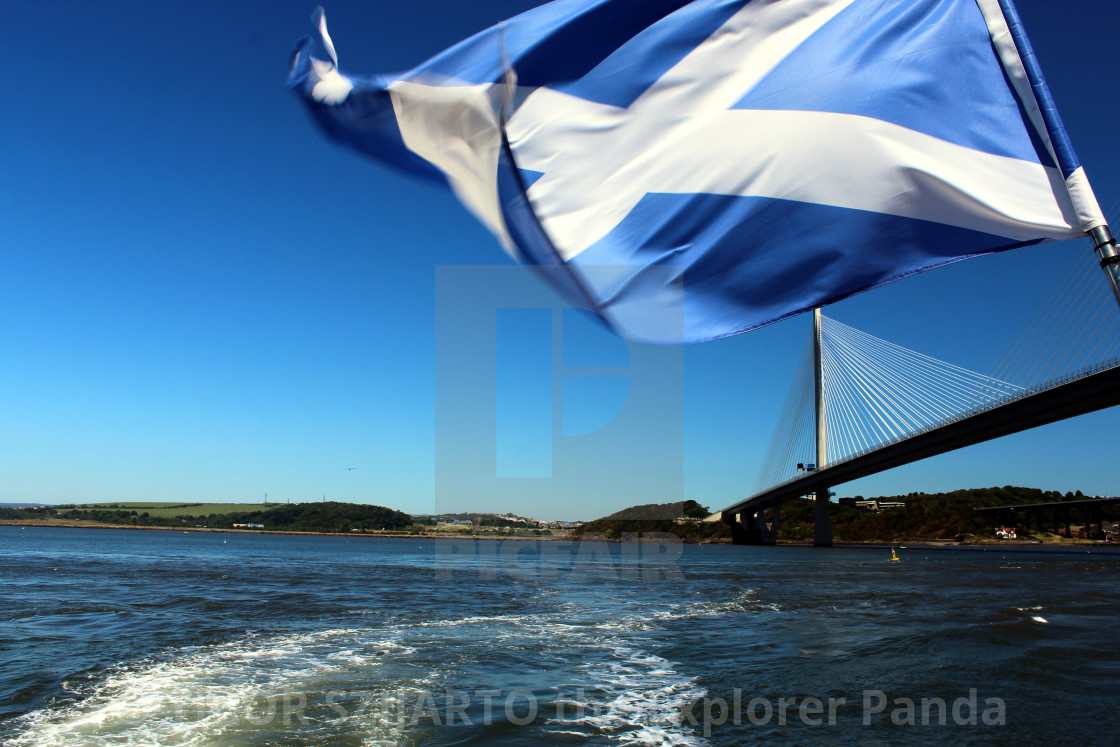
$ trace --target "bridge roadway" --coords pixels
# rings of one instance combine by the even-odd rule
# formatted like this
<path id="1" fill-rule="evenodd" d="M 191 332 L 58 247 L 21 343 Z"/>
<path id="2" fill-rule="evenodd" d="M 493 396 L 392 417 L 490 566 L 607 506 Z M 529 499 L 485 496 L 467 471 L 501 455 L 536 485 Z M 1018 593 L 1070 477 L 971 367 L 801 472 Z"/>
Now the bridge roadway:
<path id="1" fill-rule="evenodd" d="M 1043 528 L 1043 514 L 1048 512 L 1054 534 L 1059 534 L 1060 524 L 1064 523 L 1066 537 L 1072 536 L 1070 514 L 1071 509 L 1079 509 L 1085 526 L 1085 536 L 1093 537 L 1092 525 L 1096 524 L 1096 538 L 1104 539 L 1104 532 L 1102 510 L 1103 506 L 1120 503 L 1120 497 L 1110 497 L 1040 503 L 984 507 L 975 507 L 974 511 L 1009 515 L 1012 524 L 1016 524 L 1015 512 L 1022 511 L 1026 513 L 1025 525 L 1029 528 L 1033 517 L 1035 526 L 1039 529 Z M 1063 521 L 1059 523 L 1059 513 Z"/>
<path id="2" fill-rule="evenodd" d="M 973 511 L 982 512 L 993 512 L 997 513 L 1004 512 L 1030 511 L 1043 510 L 1050 511 L 1058 509 L 1067 510 L 1071 508 L 1092 508 L 1120 503 L 1120 497 L 1110 497 L 1106 498 L 1093 498 L 1077 500 L 1065 500 L 1042 503 L 1003 505 L 999 506 L 975 507 Z"/>
<path id="3" fill-rule="evenodd" d="M 1120 404 L 1120 365 L 1098 371 L 990 408 L 877 449 L 834 464 L 770 488 L 722 510 L 719 515 L 725 521 L 734 521 L 736 514 L 753 513 L 811 493 L 929 457 L 1057 421 Z"/>

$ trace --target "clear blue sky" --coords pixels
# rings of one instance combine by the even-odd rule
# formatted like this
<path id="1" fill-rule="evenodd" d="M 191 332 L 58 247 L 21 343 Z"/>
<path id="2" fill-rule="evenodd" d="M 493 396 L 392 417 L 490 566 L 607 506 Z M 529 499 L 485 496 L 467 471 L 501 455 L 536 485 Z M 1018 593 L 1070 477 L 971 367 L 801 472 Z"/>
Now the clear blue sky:
<path id="1" fill-rule="evenodd" d="M 11 0 L 3 5 L 7 36 L 0 57 L 9 79 L 0 124 L 3 199 L 0 220 L 0 501 L 233 500 L 328 498 L 377 503 L 416 513 L 435 510 L 435 272 L 438 265 L 505 265 L 510 261 L 450 194 L 391 172 L 327 143 L 284 84 L 288 54 L 298 38 L 309 33 L 313 2 L 285 0 L 157 3 Z M 542 518 L 589 518 L 635 503 L 691 497 L 716 509 L 749 493 L 810 322 L 804 318 L 683 351 L 682 482 L 656 495 L 621 476 L 611 494 L 546 505 L 504 496 L 477 496 L 473 509 L 534 513 Z M 981 371 L 997 357 L 1016 321 L 1073 252 L 1093 262 L 1087 240 L 964 262 L 837 304 L 825 313 L 874 334 Z M 1120 493 L 1113 452 L 1119 414 L 1115 408 L 948 455 L 837 488 L 841 494 L 876 494 L 1010 484 L 1102 494 Z M 1018 4 L 1071 135 L 1106 212 L 1120 199 L 1116 130 L 1120 115 L 1111 39 L 1120 11 L 1098 0 L 1023 0 Z M 343 69 L 357 74 L 404 70 L 458 40 L 535 2 L 338 1 L 325 4 Z M 503 362 L 501 380 L 531 389 L 539 367 L 530 354 Z M 598 365 L 609 365 L 616 341 L 590 332 L 584 345 Z M 609 409 L 618 392 L 609 388 L 587 400 Z M 590 410 L 574 432 L 595 428 Z M 536 427 L 525 410 L 526 440 Z M 519 419 L 501 415 L 507 430 Z"/>

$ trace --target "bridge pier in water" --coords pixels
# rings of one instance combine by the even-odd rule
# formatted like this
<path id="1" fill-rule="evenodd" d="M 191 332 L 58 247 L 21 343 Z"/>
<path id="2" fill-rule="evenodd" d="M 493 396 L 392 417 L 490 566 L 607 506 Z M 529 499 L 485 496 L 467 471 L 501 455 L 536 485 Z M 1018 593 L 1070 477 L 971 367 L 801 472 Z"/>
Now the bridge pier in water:
<path id="1" fill-rule="evenodd" d="M 817 490 L 815 497 L 814 514 L 814 538 L 813 543 L 814 547 L 832 547 L 833 543 L 830 510 L 830 490 L 826 487 Z"/>
<path id="2" fill-rule="evenodd" d="M 749 509 L 723 517 L 723 521 L 730 526 L 733 544 L 750 545 L 776 545 L 781 505 L 777 504 L 770 507 L 759 509 Z M 826 487 L 816 491 L 814 510 L 814 533 L 813 546 L 818 547 L 833 547 L 831 524 L 830 501 L 830 492 Z"/>

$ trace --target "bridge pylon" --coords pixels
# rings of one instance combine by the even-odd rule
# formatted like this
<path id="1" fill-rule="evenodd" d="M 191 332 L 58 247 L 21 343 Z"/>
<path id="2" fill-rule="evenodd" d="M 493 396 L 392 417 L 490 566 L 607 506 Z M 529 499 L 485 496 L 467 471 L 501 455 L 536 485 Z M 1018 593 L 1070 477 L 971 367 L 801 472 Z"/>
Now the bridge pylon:
<path id="1" fill-rule="evenodd" d="M 815 412 L 816 420 L 816 467 L 818 471 L 825 467 L 827 456 L 826 410 L 824 391 L 824 375 L 821 310 L 818 306 L 813 312 L 814 382 Z M 830 493 L 828 485 L 818 487 L 815 498 L 814 515 L 814 537 L 813 546 L 818 547 L 829 547 L 833 546 L 829 499 Z"/>

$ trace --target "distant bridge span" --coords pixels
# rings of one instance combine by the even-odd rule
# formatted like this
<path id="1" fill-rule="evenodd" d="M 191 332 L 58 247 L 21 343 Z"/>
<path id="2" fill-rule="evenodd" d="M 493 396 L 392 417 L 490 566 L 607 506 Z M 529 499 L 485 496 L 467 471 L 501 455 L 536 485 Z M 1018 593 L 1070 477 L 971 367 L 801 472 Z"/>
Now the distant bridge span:
<path id="1" fill-rule="evenodd" d="M 781 505 L 787 500 L 814 494 L 814 546 L 832 546 L 829 488 L 921 459 L 1120 404 L 1120 356 L 1080 368 L 1025 389 L 998 378 L 983 375 L 875 337 L 831 319 L 826 322 L 819 307 L 813 311 L 811 396 L 807 379 L 796 374 L 759 482 L 771 486 L 708 517 L 729 524 L 734 543 L 775 544 Z M 1062 347 L 1043 357 L 1014 359 L 1029 360 L 1027 372 L 1037 382 L 1053 363 L 1073 364 L 1086 352 L 1095 357 L 1101 345 L 1115 344 L 1120 338 L 1114 317 L 1098 314 L 1091 292 L 1083 286 L 1076 289 L 1080 307 L 1074 326 L 1062 332 L 1052 309 L 1030 327 L 1033 337 L 1058 340 Z M 1120 249 L 1106 226 L 1088 231 L 1116 301 L 1120 303 Z M 812 402 L 816 460 L 799 440 L 809 433 L 808 403 Z M 813 464 L 797 465 L 801 472 L 791 477 L 791 454 Z M 1092 320 L 1112 322 L 1108 329 L 1088 324 Z"/>
<path id="2" fill-rule="evenodd" d="M 1120 366 L 1114 365 L 1014 397 L 900 440 L 811 472 L 758 493 L 721 511 L 720 519 L 753 535 L 748 541 L 772 544 L 777 530 L 777 516 L 771 522 L 760 517 L 763 510 L 776 508 L 786 501 L 919 460 L 1036 427 L 1120 404 Z M 752 526 L 750 520 L 757 516 L 758 526 Z"/>
<path id="3" fill-rule="evenodd" d="M 1070 514 L 1072 508 L 1078 510 L 1084 523 L 1086 537 L 1101 539 L 1105 538 L 1102 513 L 1101 509 L 1105 506 L 1120 503 L 1120 498 L 1116 497 L 1073 500 L 1065 500 L 1042 503 L 1006 505 L 974 508 L 974 511 L 998 515 L 1007 517 L 1012 525 L 1017 523 L 1016 512 L 1026 512 L 1026 527 L 1030 527 L 1032 517 L 1037 529 L 1043 529 L 1045 518 L 1048 514 L 1053 534 L 1060 534 L 1060 525 L 1064 523 L 1066 537 L 1072 536 L 1072 531 Z M 1094 538 L 1093 527 L 1096 523 L 1096 533 Z"/>

